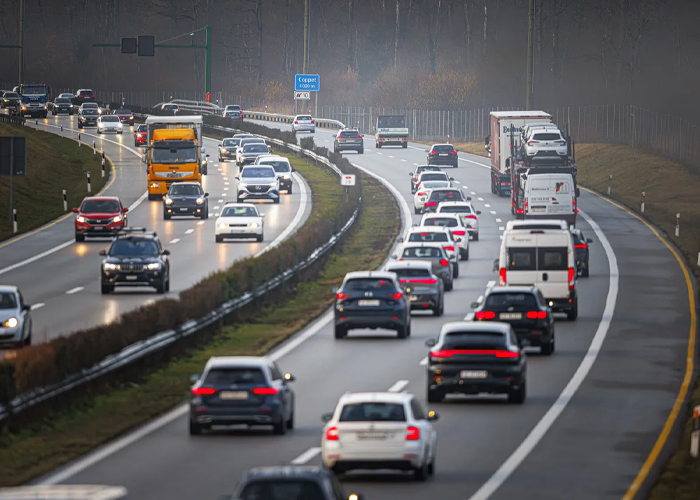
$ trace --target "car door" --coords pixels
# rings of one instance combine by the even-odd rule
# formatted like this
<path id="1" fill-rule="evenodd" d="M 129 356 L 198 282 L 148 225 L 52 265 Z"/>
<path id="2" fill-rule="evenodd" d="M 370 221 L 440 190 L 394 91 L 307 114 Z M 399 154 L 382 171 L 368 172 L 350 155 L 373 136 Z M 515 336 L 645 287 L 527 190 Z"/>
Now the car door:
<path id="1" fill-rule="evenodd" d="M 268 366 L 273 385 L 279 390 L 282 395 L 284 406 L 284 417 L 286 421 L 291 416 L 292 400 L 291 390 L 286 383 L 280 370 L 276 363 L 270 362 Z"/>
<path id="2" fill-rule="evenodd" d="M 426 413 L 419 401 L 414 396 L 410 402 L 411 410 L 416 426 L 420 428 L 421 436 L 426 436 L 424 443 L 427 449 L 427 459 L 429 463 L 434 456 L 435 452 L 434 446 L 435 444 L 435 432 L 433 426 L 427 419 Z"/>

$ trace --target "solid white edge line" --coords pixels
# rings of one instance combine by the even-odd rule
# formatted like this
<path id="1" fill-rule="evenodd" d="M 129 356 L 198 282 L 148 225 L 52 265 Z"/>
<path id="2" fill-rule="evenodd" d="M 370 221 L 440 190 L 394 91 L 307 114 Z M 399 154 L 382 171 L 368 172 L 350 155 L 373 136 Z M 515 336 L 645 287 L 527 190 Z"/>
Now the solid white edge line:
<path id="1" fill-rule="evenodd" d="M 74 243 L 74 239 L 72 239 L 34 256 L 9 266 L 0 270 L 0 275 L 4 274 L 8 272 L 36 261 L 71 245 Z"/>
<path id="2" fill-rule="evenodd" d="M 619 287 L 619 271 L 616 256 L 608 240 L 598 224 L 580 210 L 581 216 L 587 221 L 598 237 L 603 246 L 608 259 L 609 267 L 609 288 L 606 300 L 606 304 L 598 328 L 584 357 L 569 382 L 549 409 L 520 445 L 488 480 L 468 500 L 487 500 L 500 487 L 528 456 L 546 434 L 567 406 L 582 384 L 595 362 L 607 335 L 614 313 Z"/>
<path id="3" fill-rule="evenodd" d="M 409 381 L 407 380 L 399 380 L 388 389 L 388 392 L 400 392 L 408 385 Z"/>
<path id="4" fill-rule="evenodd" d="M 310 448 L 293 460 L 292 459 L 291 464 L 296 465 L 302 465 L 308 462 L 321 452 L 322 448 L 320 447 L 314 447 Z"/>

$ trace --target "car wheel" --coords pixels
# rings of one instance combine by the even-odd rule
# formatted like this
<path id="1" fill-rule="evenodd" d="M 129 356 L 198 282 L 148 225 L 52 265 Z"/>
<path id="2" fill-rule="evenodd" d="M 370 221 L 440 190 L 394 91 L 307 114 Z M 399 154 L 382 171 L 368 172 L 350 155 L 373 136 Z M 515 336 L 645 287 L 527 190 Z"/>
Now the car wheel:
<path id="1" fill-rule="evenodd" d="M 377 143 L 376 146 L 376 148 L 381 149 L 382 146 L 381 143 Z"/>
<path id="2" fill-rule="evenodd" d="M 452 291 L 453 289 L 453 281 L 451 280 L 445 283 L 445 291 Z"/>
<path id="3" fill-rule="evenodd" d="M 123 132 L 124 131 L 118 131 L 118 133 L 120 136 Z"/>
<path id="4" fill-rule="evenodd" d="M 278 204 L 280 203 L 280 199 L 279 197 L 273 200 L 274 204 Z"/>
<path id="5" fill-rule="evenodd" d="M 256 241 L 258 242 L 262 242 L 264 238 L 264 236 L 265 235 L 261 234 L 257 236 L 256 237 Z"/>
<path id="6" fill-rule="evenodd" d="M 171 219 L 171 215 L 168 214 L 164 212 L 163 217 L 164 220 L 169 220 Z"/>
<path id="7" fill-rule="evenodd" d="M 347 336 L 348 331 L 346 327 L 336 325 L 334 329 L 334 335 L 335 339 L 341 339 Z"/>
<path id="8" fill-rule="evenodd" d="M 403 339 L 407 338 L 410 334 L 410 324 L 408 325 L 401 325 L 397 330 L 397 337 Z"/>
<path id="9" fill-rule="evenodd" d="M 155 286 L 156 292 L 159 294 L 164 294 L 166 291 L 166 282 L 165 277 L 162 281 Z"/>
<path id="10" fill-rule="evenodd" d="M 427 401 L 431 403 L 439 403 L 443 401 L 444 397 L 444 395 L 440 392 L 436 390 L 427 389 Z"/>
<path id="11" fill-rule="evenodd" d="M 444 303 L 443 299 L 440 299 L 439 304 L 435 307 L 433 309 L 433 315 L 438 317 L 443 315 L 444 313 Z"/>
<path id="12" fill-rule="evenodd" d="M 291 184 L 290 184 L 287 190 L 287 194 L 293 194 L 293 188 Z"/>
<path id="13" fill-rule="evenodd" d="M 29 334 L 24 338 L 23 343 L 24 346 L 30 346 L 32 343 L 32 335 L 30 331 Z"/>
<path id="14" fill-rule="evenodd" d="M 479 233 L 477 233 L 479 232 L 475 233 L 473 237 L 474 241 L 479 241 Z"/>
<path id="15" fill-rule="evenodd" d="M 467 248 L 467 250 L 464 260 L 469 260 L 470 256 L 469 248 Z"/>
<path id="16" fill-rule="evenodd" d="M 289 418 L 286 423 L 287 429 L 292 430 L 294 427 L 294 412 L 292 409 L 292 411 Z"/>
<path id="17" fill-rule="evenodd" d="M 200 435 L 202 432 L 202 426 L 190 420 L 189 423 L 189 434 L 192 435 Z"/>
<path id="18" fill-rule="evenodd" d="M 582 277 L 589 277 L 589 271 L 588 260 L 585 265 L 584 269 L 582 273 Z"/>
<path id="19" fill-rule="evenodd" d="M 574 321 L 577 319 L 578 313 L 578 309 L 577 298 L 575 301 L 572 309 L 566 312 L 568 321 Z"/>
<path id="20" fill-rule="evenodd" d="M 526 383 L 524 380 L 518 389 L 513 391 L 508 392 L 508 403 L 513 404 L 523 404 L 526 398 Z"/>
<path id="21" fill-rule="evenodd" d="M 283 435 L 286 433 L 287 427 L 287 422 L 281 417 L 279 422 L 274 423 L 273 426 L 273 434 L 278 435 Z"/>
<path id="22" fill-rule="evenodd" d="M 75 233 L 75 241 L 77 242 L 81 242 L 85 241 L 85 235 L 83 234 Z"/>
<path id="23" fill-rule="evenodd" d="M 114 287 L 113 285 L 103 284 L 101 286 L 101 294 L 108 294 L 114 291 Z"/>
<path id="24" fill-rule="evenodd" d="M 359 154 L 363 154 L 364 152 L 364 148 L 360 148 L 358 151 Z"/>
<path id="25" fill-rule="evenodd" d="M 430 474 L 429 475 L 428 465 L 427 463 L 423 463 L 419 468 L 414 469 L 414 478 L 419 481 L 426 481 Z"/>
<path id="26" fill-rule="evenodd" d="M 551 341 L 544 345 L 540 346 L 540 350 L 541 354 L 546 355 L 550 355 L 554 352 L 555 348 L 555 339 L 553 335 Z"/>
<path id="27" fill-rule="evenodd" d="M 215 238 L 217 243 L 220 243 L 224 241 L 224 239 L 222 235 L 216 235 Z"/>
<path id="28" fill-rule="evenodd" d="M 455 265 L 453 269 L 453 278 L 458 278 L 459 276 L 459 265 Z"/>

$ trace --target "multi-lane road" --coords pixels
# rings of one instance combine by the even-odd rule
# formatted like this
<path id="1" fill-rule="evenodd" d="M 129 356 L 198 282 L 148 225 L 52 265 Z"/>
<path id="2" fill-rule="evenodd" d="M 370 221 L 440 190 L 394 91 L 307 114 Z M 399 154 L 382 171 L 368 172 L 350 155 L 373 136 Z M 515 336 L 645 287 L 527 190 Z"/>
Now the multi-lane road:
<path id="1" fill-rule="evenodd" d="M 209 174 L 203 177 L 203 187 L 209 194 L 209 220 L 186 218 L 164 221 L 162 202 L 148 201 L 146 194 L 146 165 L 142 162 L 140 149 L 134 147 L 133 133 L 128 127 L 122 135 L 97 136 L 95 129 L 88 128 L 80 132 L 82 141 L 91 145 L 96 141 L 98 151 L 104 151 L 114 164 L 114 176 L 103 194 L 119 196 L 128 209 L 128 225 L 156 231 L 165 248 L 171 251 L 171 292 L 166 295 L 174 297 L 212 272 L 229 267 L 234 260 L 256 254 L 287 237 L 303 224 L 311 205 L 310 191 L 298 174 L 295 178 L 300 187 L 291 195 L 283 195 L 280 204 L 265 204 L 261 209 L 265 215 L 265 240 L 259 243 L 248 240 L 215 243 L 214 224 L 221 207 L 227 202 L 235 201 L 237 169 L 234 162 L 218 162 L 217 141 L 205 138 L 204 145 L 210 156 Z M 107 248 L 111 239 L 89 239 L 81 244 L 74 241 L 73 215 L 29 234 L 21 236 L 0 245 L 0 281 L 19 286 L 29 303 L 33 305 L 33 343 L 39 342 L 84 328 L 113 321 L 122 313 L 161 297 L 149 288 L 118 289 L 114 294 L 103 296 L 100 292 L 100 250 Z M 43 120 L 26 120 L 29 126 L 78 139 L 76 117 L 59 116 Z"/>
<path id="2" fill-rule="evenodd" d="M 689 339 L 694 320 L 690 308 L 690 282 L 667 245 L 636 217 L 602 198 L 584 191 L 579 201 L 582 211 L 578 225 L 592 240 L 590 278 L 578 280 L 580 314 L 576 322 L 557 321 L 557 350 L 553 356 L 529 355 L 528 398 L 523 406 L 508 405 L 498 398 L 459 398 L 435 405 L 424 405 L 439 412 L 436 477 L 425 483 L 417 483 L 408 476 L 374 474 L 345 476 L 346 490 L 363 493 L 369 499 L 528 499 L 618 499 L 623 497 L 652 451 L 672 408 L 684 378 Z M 505 224 L 510 219 L 509 200 L 490 194 L 487 159 L 460 154 L 460 168 L 450 171 L 480 211 L 480 241 L 471 243 L 470 260 L 462 263 L 454 291 L 446 294 L 445 317 L 414 315 L 411 338 L 398 341 L 393 332 L 355 331 L 345 340 L 333 339 L 331 314 L 327 314 L 271 355 L 283 369 L 296 375 L 296 430 L 280 438 L 265 431 L 234 431 L 195 437 L 188 436 L 186 407 L 178 407 L 161 418 L 39 481 L 45 483 L 104 484 L 126 486 L 130 498 L 188 500 L 194 498 L 214 498 L 231 492 L 242 471 L 257 465 L 320 464 L 321 414 L 332 409 L 345 391 L 408 390 L 424 400 L 426 387 L 425 340 L 436 335 L 444 322 L 460 320 L 470 312 L 469 304 L 482 293 L 488 282 L 497 278 L 491 270 Z M 367 137 L 364 155 L 346 154 L 352 162 L 386 181 L 400 201 L 405 226 L 418 222 L 419 215 L 413 215 L 408 172 L 425 160 L 424 147 L 412 143 L 408 149 L 373 148 L 373 138 Z M 319 129 L 315 135 L 317 144 L 331 148 L 333 133 Z M 153 208 L 150 223 L 161 213 Z"/>

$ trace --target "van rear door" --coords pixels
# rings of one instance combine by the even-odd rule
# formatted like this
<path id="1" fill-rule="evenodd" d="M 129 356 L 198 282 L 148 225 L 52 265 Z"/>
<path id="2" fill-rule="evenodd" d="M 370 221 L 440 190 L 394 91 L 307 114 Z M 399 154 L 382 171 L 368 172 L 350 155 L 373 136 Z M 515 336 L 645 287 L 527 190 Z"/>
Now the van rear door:
<path id="1" fill-rule="evenodd" d="M 550 214 L 555 215 L 565 215 L 574 213 L 574 192 L 572 179 L 570 175 L 559 175 L 550 178 L 550 184 L 553 191 L 551 197 Z"/>
<path id="2" fill-rule="evenodd" d="M 537 235 L 528 233 L 520 233 L 506 233 L 505 239 L 506 259 L 506 281 L 508 285 L 536 285 L 537 281 Z"/>
<path id="3" fill-rule="evenodd" d="M 569 295 L 568 283 L 569 265 L 569 254 L 572 250 L 568 240 L 570 239 L 569 234 L 563 232 L 559 234 L 541 234 L 537 235 L 538 242 L 537 249 L 537 281 L 536 285 L 541 291 L 544 297 L 548 299 L 559 298 L 567 298 Z"/>
<path id="4" fill-rule="evenodd" d="M 547 215 L 551 213 L 552 196 L 553 192 L 551 181 L 548 175 L 531 175 L 527 178 L 526 185 L 526 191 L 525 195 L 528 200 L 528 211 L 526 215 L 541 216 Z"/>

